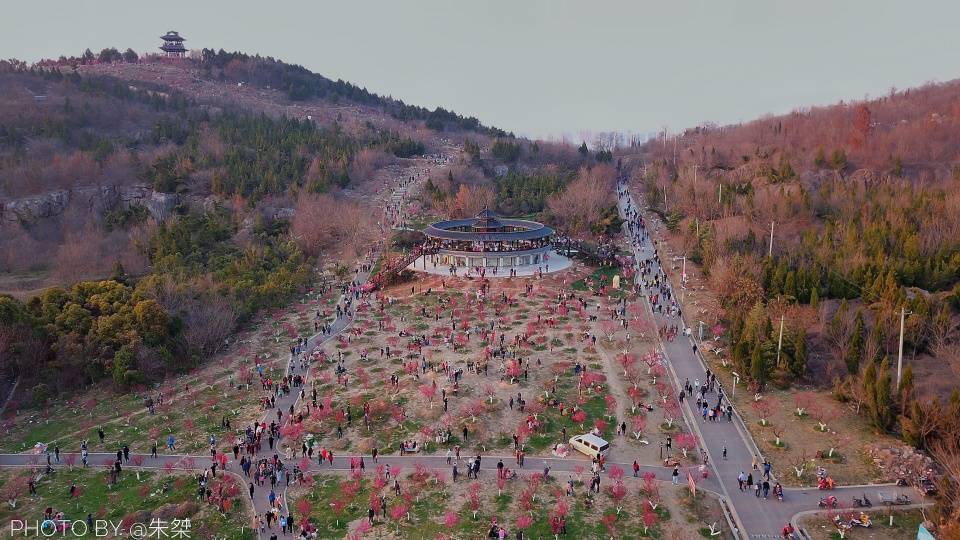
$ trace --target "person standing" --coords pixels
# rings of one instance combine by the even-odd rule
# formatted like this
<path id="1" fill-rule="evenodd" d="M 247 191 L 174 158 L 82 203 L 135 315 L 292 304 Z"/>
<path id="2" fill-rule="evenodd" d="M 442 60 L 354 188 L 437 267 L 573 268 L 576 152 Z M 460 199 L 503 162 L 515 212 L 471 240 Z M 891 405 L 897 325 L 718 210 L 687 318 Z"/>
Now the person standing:
<path id="1" fill-rule="evenodd" d="M 674 485 L 678 485 L 679 483 L 679 477 L 680 473 L 679 470 L 679 466 L 675 465 L 672 474 L 672 481 Z"/>

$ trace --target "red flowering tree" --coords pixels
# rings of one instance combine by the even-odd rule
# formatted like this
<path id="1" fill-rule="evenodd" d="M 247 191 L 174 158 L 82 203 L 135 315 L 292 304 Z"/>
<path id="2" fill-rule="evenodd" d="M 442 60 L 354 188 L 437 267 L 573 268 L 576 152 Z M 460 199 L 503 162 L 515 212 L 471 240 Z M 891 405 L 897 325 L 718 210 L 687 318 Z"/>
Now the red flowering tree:
<path id="1" fill-rule="evenodd" d="M 600 322 L 600 328 L 602 332 L 607 338 L 608 341 L 612 341 L 613 337 L 619 328 L 620 325 L 615 321 L 611 319 L 605 319 Z"/>
<path id="2" fill-rule="evenodd" d="M 638 415 L 633 417 L 632 422 L 632 430 L 634 435 L 637 440 L 640 440 L 643 434 L 643 432 L 646 426 L 646 417 L 642 415 Z"/>
<path id="3" fill-rule="evenodd" d="M 627 393 L 630 398 L 632 403 L 631 408 L 631 412 L 636 412 L 636 408 L 641 403 L 644 396 L 644 392 L 635 386 L 631 386 L 633 387 L 628 388 Z"/>
<path id="4" fill-rule="evenodd" d="M 587 418 L 586 412 L 581 409 L 576 410 L 571 416 L 572 421 L 580 425 L 581 430 L 585 429 L 584 428 L 584 424 Z"/>
<path id="5" fill-rule="evenodd" d="M 448 529 L 452 529 L 456 527 L 456 526 L 459 521 L 459 517 L 456 512 L 446 512 L 444 519 L 444 523 Z"/>
<path id="6" fill-rule="evenodd" d="M 627 377 L 628 373 L 636 363 L 637 359 L 635 355 L 628 353 L 622 353 L 616 357 L 623 369 L 624 377 Z"/>
<path id="7" fill-rule="evenodd" d="M 622 502 L 627 493 L 627 489 L 621 479 L 609 488 L 609 494 L 615 505 L 617 515 L 619 515 L 622 509 Z"/>
<path id="8" fill-rule="evenodd" d="M 601 520 L 603 524 L 607 529 L 610 535 L 610 539 L 613 540 L 617 536 L 616 531 L 616 526 L 618 515 L 616 514 L 606 514 Z"/>
<path id="9" fill-rule="evenodd" d="M 655 510 L 658 505 L 660 500 L 659 485 L 655 473 L 647 471 L 642 475 L 643 485 L 641 489 L 647 496 L 649 505 Z"/>
<path id="10" fill-rule="evenodd" d="M 518 361 L 514 359 L 509 362 L 506 368 L 506 375 L 511 378 L 510 382 L 513 383 L 521 376 L 522 372 L 520 365 Z"/>
<path id="11" fill-rule="evenodd" d="M 679 404 L 676 400 L 668 399 L 663 403 L 663 413 L 669 429 L 672 428 L 674 424 L 680 416 L 681 413 Z"/>
<path id="12" fill-rule="evenodd" d="M 648 534 L 649 529 L 655 526 L 657 522 L 657 515 L 652 506 L 648 504 L 649 505 L 644 505 L 644 509 L 642 517 L 644 528 L 644 535 Z"/>
<path id="13" fill-rule="evenodd" d="M 652 384 L 657 385 L 657 379 L 665 376 L 665 368 L 660 364 L 656 364 L 650 368 L 648 372 L 652 380 Z"/>
<path id="14" fill-rule="evenodd" d="M 422 395 L 428 399 L 431 409 L 432 409 L 437 391 L 437 387 L 430 383 L 421 385 L 419 390 Z"/>
<path id="15" fill-rule="evenodd" d="M 680 433 L 675 438 L 675 443 L 681 450 L 684 457 L 687 457 L 688 452 L 691 451 L 697 447 L 697 440 L 695 435 L 688 433 Z"/>

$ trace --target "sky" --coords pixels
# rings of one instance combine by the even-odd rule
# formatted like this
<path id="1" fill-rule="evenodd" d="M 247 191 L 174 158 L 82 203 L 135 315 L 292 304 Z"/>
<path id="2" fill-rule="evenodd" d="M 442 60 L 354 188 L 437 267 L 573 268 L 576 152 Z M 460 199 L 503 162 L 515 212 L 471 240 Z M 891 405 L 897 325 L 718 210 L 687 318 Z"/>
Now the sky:
<path id="1" fill-rule="evenodd" d="M 589 132 L 620 131 L 644 134 L 666 129 L 674 132 L 706 122 L 735 123 L 804 107 L 886 94 L 889 90 L 960 77 L 959 1 L 877 0 L 583 0 L 442 0 L 248 1 L 32 0 L 4 3 L 0 20 L 0 58 L 17 58 L 29 61 L 109 47 L 155 52 L 161 34 L 175 29 L 188 39 L 186 46 L 258 53 L 302 65 L 327 77 L 347 80 L 375 92 L 431 108 L 439 105 L 524 136 L 580 140 Z"/>

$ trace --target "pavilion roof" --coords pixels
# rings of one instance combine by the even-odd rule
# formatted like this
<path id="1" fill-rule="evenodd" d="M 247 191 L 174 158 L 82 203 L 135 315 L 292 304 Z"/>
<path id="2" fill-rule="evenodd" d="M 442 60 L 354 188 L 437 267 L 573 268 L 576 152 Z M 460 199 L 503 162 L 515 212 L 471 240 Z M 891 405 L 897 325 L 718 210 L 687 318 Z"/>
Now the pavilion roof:
<path id="1" fill-rule="evenodd" d="M 495 213 L 488 209 L 484 209 L 474 219 L 473 227 L 479 229 L 491 229 L 502 228 L 503 224 L 499 220 Z"/>
<path id="2" fill-rule="evenodd" d="M 497 230 L 486 230 L 488 227 L 477 227 L 477 223 L 480 219 L 480 215 L 474 218 L 440 221 L 429 226 L 423 231 L 425 235 L 431 238 L 446 240 L 473 241 L 503 241 L 534 240 L 548 237 L 554 234 L 553 229 L 535 221 L 492 217 L 497 223 Z M 482 229 L 470 231 L 454 230 L 467 227 Z M 501 230 L 506 228 L 514 228 L 518 230 Z"/>

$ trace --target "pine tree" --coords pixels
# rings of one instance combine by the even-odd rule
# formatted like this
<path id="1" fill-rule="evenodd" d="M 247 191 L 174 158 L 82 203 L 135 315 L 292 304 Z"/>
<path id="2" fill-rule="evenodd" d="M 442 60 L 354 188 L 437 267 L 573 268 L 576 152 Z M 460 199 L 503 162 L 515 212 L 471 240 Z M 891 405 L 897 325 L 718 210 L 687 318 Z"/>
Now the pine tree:
<path id="1" fill-rule="evenodd" d="M 796 282 L 796 273 L 793 271 L 789 271 L 786 276 L 783 289 L 783 294 L 787 297 L 796 300 L 798 295 L 797 291 Z"/>
<path id="2" fill-rule="evenodd" d="M 914 387 L 914 374 L 911 365 L 908 364 L 903 370 L 902 376 L 898 390 L 898 394 L 900 402 L 900 406 L 902 410 L 907 410 L 911 401 Z"/>
<path id="3" fill-rule="evenodd" d="M 891 391 L 891 375 L 889 371 L 889 363 L 888 359 L 884 359 L 881 363 L 877 375 L 876 381 L 874 419 L 876 426 L 884 430 L 888 430 L 891 426 L 894 415 Z"/>
<path id="4" fill-rule="evenodd" d="M 749 366 L 748 364 L 750 352 L 750 345 L 746 339 L 740 339 L 733 348 L 732 357 L 734 365 L 742 372 L 746 370 Z"/>
<path id="5" fill-rule="evenodd" d="M 875 350 L 875 355 L 871 358 L 867 358 L 868 361 L 879 362 L 886 353 L 884 343 L 884 337 L 882 329 L 879 324 L 875 324 L 871 329 L 868 342 L 872 345 L 872 350 Z"/>
<path id="6" fill-rule="evenodd" d="M 861 381 L 865 404 L 868 412 L 871 418 L 876 407 L 876 392 L 877 366 L 873 363 L 869 363 L 865 369 Z"/>
<path id="7" fill-rule="evenodd" d="M 760 346 L 759 344 L 754 346 L 751 356 L 750 372 L 752 378 L 758 385 L 762 386 L 766 380 L 766 368 Z"/>
<path id="8" fill-rule="evenodd" d="M 807 356 L 806 335 L 804 330 L 800 329 L 793 334 L 793 352 L 789 368 L 792 373 L 797 377 L 801 377 L 805 374 L 806 368 Z"/>
<path id="9" fill-rule="evenodd" d="M 856 318 L 855 325 L 849 346 L 844 357 L 849 374 L 856 374 L 859 370 L 864 352 L 864 324 L 862 312 L 858 311 Z"/>
<path id="10" fill-rule="evenodd" d="M 820 300 L 819 295 L 819 286 L 813 286 L 810 293 L 809 302 L 810 306 L 817 310 L 819 309 L 819 304 Z"/>

